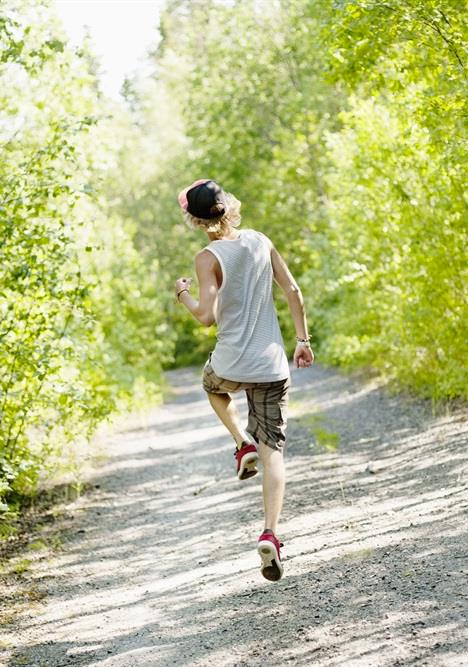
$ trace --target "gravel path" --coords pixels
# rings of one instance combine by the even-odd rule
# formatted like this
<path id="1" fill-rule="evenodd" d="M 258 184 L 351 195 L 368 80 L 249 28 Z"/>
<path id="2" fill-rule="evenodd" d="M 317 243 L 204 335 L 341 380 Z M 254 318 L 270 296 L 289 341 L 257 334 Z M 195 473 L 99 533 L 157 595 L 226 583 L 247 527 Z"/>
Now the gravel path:
<path id="1" fill-rule="evenodd" d="M 92 491 L 63 508 L 53 526 L 62 536 L 60 549 L 24 549 L 30 563 L 24 574 L 2 580 L 3 599 L 11 597 L 10 615 L 4 614 L 3 665 L 39 667 L 71 665 L 93 667 L 272 667 L 286 664 L 322 667 L 468 666 L 467 601 L 467 560 L 468 454 L 464 413 L 433 417 L 428 404 L 388 395 L 373 381 L 354 380 L 318 366 L 293 373 L 287 462 L 288 484 L 280 538 L 284 541 L 285 577 L 275 584 L 260 577 L 255 543 L 262 526 L 260 475 L 241 484 L 234 475 L 233 446 L 212 414 L 199 384 L 199 370 L 185 369 L 167 374 L 175 392 L 172 399 L 149 416 L 145 426 L 133 424 L 106 439 L 109 456 L 91 475 Z"/>

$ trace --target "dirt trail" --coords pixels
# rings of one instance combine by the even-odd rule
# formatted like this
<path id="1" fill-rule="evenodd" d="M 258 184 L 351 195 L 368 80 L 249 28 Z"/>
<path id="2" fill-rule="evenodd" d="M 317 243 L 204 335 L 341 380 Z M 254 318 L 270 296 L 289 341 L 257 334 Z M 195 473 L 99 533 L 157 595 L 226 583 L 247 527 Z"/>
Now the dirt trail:
<path id="1" fill-rule="evenodd" d="M 318 366 L 294 373 L 287 457 L 288 485 L 281 534 L 284 543 L 285 577 L 275 585 L 260 577 L 255 542 L 262 526 L 260 475 L 241 484 L 234 475 L 233 446 L 214 417 L 199 386 L 199 369 L 170 372 L 175 397 L 151 415 L 145 427 L 132 426 L 108 438 L 109 459 L 94 472 L 94 491 L 69 504 L 61 520 L 63 548 L 56 552 L 38 551 L 22 581 L 40 592 L 5 629 L 3 664 L 36 667 L 73 665 L 95 667 L 271 667 L 280 665 L 390 667 L 415 665 L 436 667 L 468 665 L 467 600 L 467 509 L 468 505 L 466 424 L 461 413 L 433 418 L 427 404 L 389 396 L 373 382 L 350 379 Z"/>

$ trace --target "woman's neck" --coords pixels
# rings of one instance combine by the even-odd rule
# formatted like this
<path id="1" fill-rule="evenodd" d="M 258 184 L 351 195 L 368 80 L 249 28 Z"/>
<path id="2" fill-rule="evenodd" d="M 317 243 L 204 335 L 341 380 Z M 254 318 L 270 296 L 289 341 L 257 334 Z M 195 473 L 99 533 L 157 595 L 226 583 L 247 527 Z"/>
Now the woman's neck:
<path id="1" fill-rule="evenodd" d="M 208 237 L 210 241 L 215 240 L 234 240 L 238 238 L 240 233 L 237 229 L 235 229 L 229 226 L 223 231 L 222 235 L 217 234 L 212 232 L 207 232 Z"/>

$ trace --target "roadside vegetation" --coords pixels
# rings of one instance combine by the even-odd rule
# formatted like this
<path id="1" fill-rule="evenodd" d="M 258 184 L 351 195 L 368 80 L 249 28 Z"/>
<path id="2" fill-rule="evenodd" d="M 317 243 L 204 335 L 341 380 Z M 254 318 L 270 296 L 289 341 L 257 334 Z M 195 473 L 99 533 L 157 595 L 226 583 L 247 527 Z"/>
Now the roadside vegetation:
<path id="1" fill-rule="evenodd" d="M 464 198 L 464 140 L 466 36 L 459 4 L 454 0 L 368 0 L 267 2 L 168 1 L 149 58 L 154 73 L 126 80 L 121 104 L 106 99 L 99 89 L 99 65 L 87 40 L 79 50 L 70 47 L 50 1 L 7 0 L 0 10 L 0 479 L 0 511 L 8 522 L 42 481 L 62 470 L 80 467 L 74 443 L 91 435 L 102 421 L 119 409 L 159 399 L 164 367 L 200 363 L 214 344 L 214 329 L 202 329 L 174 303 L 172 285 L 178 275 L 193 274 L 192 256 L 205 240 L 184 227 L 176 203 L 177 191 L 196 178 L 213 177 L 243 201 L 244 224 L 267 233 L 291 265 L 304 293 L 318 360 L 347 368 L 373 367 L 397 386 L 438 402 L 466 396 L 466 202 Z M 295 340 L 284 317 L 285 346 Z"/>

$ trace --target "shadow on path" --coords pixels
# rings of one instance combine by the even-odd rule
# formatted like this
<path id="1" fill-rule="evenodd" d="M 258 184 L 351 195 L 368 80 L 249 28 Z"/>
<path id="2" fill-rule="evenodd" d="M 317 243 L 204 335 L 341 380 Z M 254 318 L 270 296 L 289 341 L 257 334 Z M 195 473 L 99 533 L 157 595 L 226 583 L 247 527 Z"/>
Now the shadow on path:
<path id="1" fill-rule="evenodd" d="M 293 373 L 292 409 L 287 453 L 288 483 L 282 528 L 286 577 L 275 585 L 260 577 L 254 544 L 262 526 L 260 476 L 241 484 L 234 476 L 233 446 L 212 414 L 199 384 L 199 371 L 188 369 L 168 373 L 175 394 L 168 403 L 149 416 L 146 426 L 123 430 L 108 438 L 109 458 L 94 474 L 95 490 L 67 508 L 72 516 L 63 550 L 51 561 L 38 557 L 32 577 L 48 590 L 47 604 L 22 616 L 21 635 L 12 635 L 17 649 L 11 651 L 7 665 L 49 666 L 74 665 L 125 667 L 144 666 L 274 666 L 283 664 L 329 666 L 462 665 L 467 653 L 466 522 L 468 504 L 466 426 L 461 414 L 433 417 L 427 404 L 387 395 L 372 382 L 356 381 L 316 365 L 311 371 Z M 301 415 L 320 414 L 321 423 L 339 436 L 339 446 L 334 452 L 319 448 Z"/>

